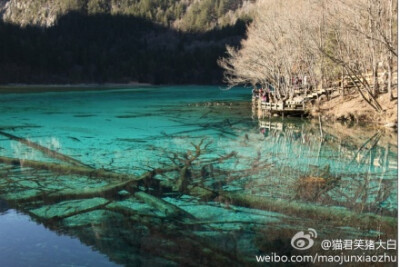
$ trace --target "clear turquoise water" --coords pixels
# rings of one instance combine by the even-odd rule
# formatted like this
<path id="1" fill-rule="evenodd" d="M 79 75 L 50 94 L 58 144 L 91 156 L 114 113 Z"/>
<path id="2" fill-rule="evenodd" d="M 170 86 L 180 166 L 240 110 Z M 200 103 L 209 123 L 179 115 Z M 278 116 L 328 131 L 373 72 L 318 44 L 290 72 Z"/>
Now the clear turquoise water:
<path id="1" fill-rule="evenodd" d="M 257 120 L 251 110 L 249 89 L 237 89 L 223 91 L 216 87 L 187 86 L 183 87 L 148 87 L 118 90 L 0 95 L 0 131 L 24 138 L 78 160 L 97 169 L 102 168 L 117 173 L 139 175 L 156 168 L 182 167 L 186 160 L 195 154 L 195 144 L 209 144 L 202 154 L 191 166 L 189 187 L 182 190 L 166 189 L 165 183 L 176 184 L 180 174 L 178 170 L 155 176 L 162 184 L 141 184 L 113 194 L 99 194 L 89 197 L 69 197 L 65 192 L 86 192 L 94 188 L 100 189 L 121 181 L 82 175 L 61 173 L 24 166 L 24 160 L 65 164 L 17 141 L 0 135 L 0 156 L 20 159 L 21 165 L 0 164 L 0 195 L 3 211 L 0 215 L 0 237 L 13 230 L 7 242 L 0 243 L 0 265 L 24 266 L 28 259 L 32 266 L 52 265 L 95 266 L 106 266 L 118 264 L 131 266 L 212 265 L 228 264 L 239 265 L 255 263 L 255 255 L 276 252 L 293 254 L 297 251 L 290 247 L 290 239 L 297 231 L 316 228 L 320 239 L 331 238 L 395 239 L 397 235 L 397 199 L 397 133 L 336 123 L 323 125 L 324 137 L 321 141 L 319 125 L 311 121 L 292 118 L 265 120 Z M 193 217 L 189 220 L 169 216 L 164 210 L 141 200 L 135 194 L 139 189 L 177 207 Z M 247 204 L 225 196 L 231 193 L 260 198 L 267 206 Z M 213 196 L 195 193 L 192 186 L 214 190 Z M 11 262 L 7 260 L 9 249 L 6 244 L 11 243 L 16 255 Z M 40 233 L 31 236 L 23 228 Z M 328 210 L 330 215 L 320 215 Z"/>

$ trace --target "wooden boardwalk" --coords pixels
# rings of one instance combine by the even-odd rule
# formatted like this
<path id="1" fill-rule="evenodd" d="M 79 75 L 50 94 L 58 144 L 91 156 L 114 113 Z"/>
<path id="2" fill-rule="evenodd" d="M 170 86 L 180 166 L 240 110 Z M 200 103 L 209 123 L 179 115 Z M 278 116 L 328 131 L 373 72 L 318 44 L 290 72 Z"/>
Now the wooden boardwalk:
<path id="1" fill-rule="evenodd" d="M 302 95 L 301 91 L 295 92 L 296 96 L 291 100 L 276 102 L 277 103 L 263 101 L 254 97 L 252 101 L 256 100 L 259 104 L 257 106 L 261 109 L 264 116 L 268 116 L 276 114 L 284 116 L 286 115 L 301 116 L 307 113 L 306 104 L 313 101 L 318 99 L 322 96 L 327 96 L 336 90 L 333 88 L 326 89 L 322 89 L 311 92 L 305 95 Z"/>
<path id="2" fill-rule="evenodd" d="M 301 127 L 296 126 L 294 123 L 283 123 L 282 121 L 278 121 L 264 120 L 260 119 L 259 122 L 259 128 L 263 128 L 269 130 L 269 131 L 273 130 L 278 131 L 287 131 L 289 130 L 295 132 L 301 132 Z"/>

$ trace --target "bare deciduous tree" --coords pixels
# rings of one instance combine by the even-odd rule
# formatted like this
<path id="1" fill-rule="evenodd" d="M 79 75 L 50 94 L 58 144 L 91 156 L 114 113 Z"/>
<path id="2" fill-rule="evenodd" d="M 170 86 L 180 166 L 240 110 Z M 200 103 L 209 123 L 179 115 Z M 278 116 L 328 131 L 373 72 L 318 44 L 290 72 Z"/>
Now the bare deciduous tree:
<path id="1" fill-rule="evenodd" d="M 336 84 L 341 81 L 342 95 L 344 91 L 344 81 L 346 77 L 365 101 L 379 113 L 383 110 L 376 99 L 378 94 L 388 91 L 392 100 L 393 69 L 397 61 L 397 37 L 394 30 L 397 26 L 397 4 L 392 0 L 341 0 L 337 1 L 329 0 L 318 1 L 310 0 L 288 0 L 284 1 L 264 0 L 257 3 L 257 10 L 253 23 L 248 27 L 247 38 L 241 42 L 241 48 L 237 50 L 231 47 L 227 47 L 227 57 L 220 59 L 219 63 L 225 70 L 225 81 L 231 86 L 242 84 L 268 86 L 272 89 L 275 101 L 285 100 L 293 96 L 294 85 L 293 80 L 298 77 L 308 77 L 307 81 L 313 87 L 325 88 Z"/>

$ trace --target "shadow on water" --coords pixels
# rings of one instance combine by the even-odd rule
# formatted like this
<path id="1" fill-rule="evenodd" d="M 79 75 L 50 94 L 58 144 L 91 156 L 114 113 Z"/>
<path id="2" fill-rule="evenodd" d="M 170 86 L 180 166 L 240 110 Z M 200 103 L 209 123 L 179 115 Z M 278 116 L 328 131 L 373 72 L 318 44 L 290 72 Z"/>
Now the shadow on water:
<path id="1" fill-rule="evenodd" d="M 323 126 L 323 139 L 318 124 L 297 119 L 255 121 L 242 117 L 246 106 L 223 104 L 205 108 L 205 103 L 198 105 L 181 105 L 180 116 L 167 117 L 188 130 L 160 133 L 157 138 L 147 137 L 124 140 L 124 147 L 134 142 L 137 153 L 150 153 L 147 162 L 141 163 L 142 172 L 138 174 L 115 172 L 99 168 L 93 169 L 66 163 L 64 159 L 37 161 L 0 157 L 0 195 L 8 203 L 0 206 L 10 207 L 25 213 L 52 230 L 77 237 L 84 243 L 105 254 L 116 263 L 132 266 L 142 265 L 241 266 L 255 263 L 254 256 L 274 252 L 278 254 L 293 255 L 300 253 L 289 244 L 295 232 L 312 227 L 318 231 L 317 243 L 306 253 L 333 253 L 321 251 L 320 242 L 324 239 L 397 239 L 397 134 L 354 127 L 349 128 L 339 124 Z M 42 153 L 54 158 L 54 152 L 41 149 Z M 36 150 L 41 148 L 25 141 L 24 145 Z M 363 251 L 353 252 L 374 255 L 380 251 Z"/>
<path id="2" fill-rule="evenodd" d="M 7 203 L 7 201 L 0 199 L 0 214 L 7 212 L 10 208 L 9 207 Z"/>

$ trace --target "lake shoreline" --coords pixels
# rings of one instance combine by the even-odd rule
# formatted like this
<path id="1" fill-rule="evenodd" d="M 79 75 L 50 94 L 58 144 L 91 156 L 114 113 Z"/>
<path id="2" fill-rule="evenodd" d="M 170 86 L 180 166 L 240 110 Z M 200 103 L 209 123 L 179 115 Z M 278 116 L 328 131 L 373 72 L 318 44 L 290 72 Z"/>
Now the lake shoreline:
<path id="1" fill-rule="evenodd" d="M 366 124 L 372 127 L 379 127 L 389 128 L 397 130 L 398 120 L 397 116 L 398 112 L 397 107 L 398 103 L 397 98 L 397 89 L 392 90 L 396 94 L 396 98 L 390 101 L 387 94 L 382 94 L 377 99 L 383 110 L 382 114 L 377 112 L 370 106 L 356 93 L 351 94 L 344 97 L 338 95 L 327 101 L 313 107 L 310 113 L 311 117 L 316 118 L 320 116 L 323 121 L 329 121 L 333 122 L 337 121 L 348 122 L 359 124 Z"/>
<path id="2" fill-rule="evenodd" d="M 116 89 L 128 89 L 140 87 L 145 87 L 156 86 L 149 83 L 129 82 L 131 83 L 111 83 L 99 84 L 93 83 L 71 84 L 10 84 L 0 85 L 0 94 L 7 93 L 32 93 L 55 92 L 80 91 L 94 91 Z"/>
<path id="3" fill-rule="evenodd" d="M 70 84 L 27 84 L 23 83 L 19 84 L 0 84 L 0 94 L 17 93 L 15 94 L 32 93 L 59 92 L 84 91 L 101 91 L 105 90 L 126 89 L 131 89 L 143 87 L 158 87 L 181 86 L 207 86 L 226 87 L 226 85 L 220 84 L 210 84 L 206 85 L 202 84 L 157 84 L 134 82 L 128 83 L 92 83 Z"/>

